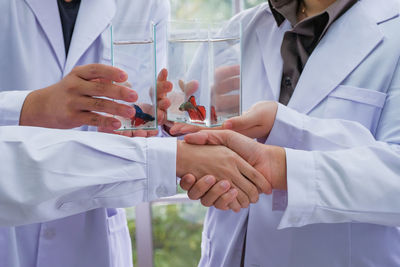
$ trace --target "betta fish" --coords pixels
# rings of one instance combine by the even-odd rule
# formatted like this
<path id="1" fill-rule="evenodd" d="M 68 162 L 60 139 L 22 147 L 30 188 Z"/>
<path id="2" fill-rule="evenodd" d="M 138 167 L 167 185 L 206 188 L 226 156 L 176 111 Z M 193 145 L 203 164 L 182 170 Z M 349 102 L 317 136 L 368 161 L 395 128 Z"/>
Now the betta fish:
<path id="1" fill-rule="evenodd" d="M 150 121 L 154 121 L 155 119 L 153 116 L 144 112 L 143 111 L 139 106 L 134 104 L 134 107 L 136 111 L 136 113 L 135 115 L 131 120 L 132 125 L 136 127 L 144 124 Z"/>
<path id="2" fill-rule="evenodd" d="M 206 110 L 204 106 L 200 106 L 196 104 L 196 101 L 194 96 L 193 95 L 189 97 L 188 101 L 185 102 L 180 105 L 179 110 L 182 111 L 187 111 L 191 120 L 198 121 L 204 121 L 206 117 Z"/>

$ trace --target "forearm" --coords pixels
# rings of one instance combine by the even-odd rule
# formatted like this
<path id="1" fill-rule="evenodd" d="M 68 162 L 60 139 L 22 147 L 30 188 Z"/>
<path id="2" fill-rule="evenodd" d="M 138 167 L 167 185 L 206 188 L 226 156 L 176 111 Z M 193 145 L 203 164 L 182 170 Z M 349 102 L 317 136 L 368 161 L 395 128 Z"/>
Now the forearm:
<path id="1" fill-rule="evenodd" d="M 283 105 L 279 105 L 275 121 L 266 143 L 283 147 L 305 150 L 332 150 L 343 149 L 358 146 L 362 146 L 374 144 L 376 140 L 369 130 L 357 122 L 337 119 L 332 119 L 314 118 L 296 111 Z"/>
<path id="2" fill-rule="evenodd" d="M 19 127 L 1 127 L 0 132 L 1 159 L 4 164 L 0 164 L 0 212 L 0 225 L 6 226 L 24 224 L 56 219 L 100 207 L 122 207 L 135 205 L 144 201 L 148 201 L 176 193 L 176 178 L 175 174 L 176 142 L 173 138 L 167 139 L 153 138 L 147 139 L 137 138 L 133 139 L 115 135 Z"/>
<path id="3" fill-rule="evenodd" d="M 396 226 L 400 226 L 400 209 L 395 203 L 400 202 L 400 149 L 398 145 L 390 145 L 383 143 L 378 143 L 374 145 L 334 151 L 303 151 L 286 149 L 287 157 L 288 205 L 280 225 L 281 228 L 288 227 L 297 227 L 315 223 L 326 223 L 361 222 Z"/>

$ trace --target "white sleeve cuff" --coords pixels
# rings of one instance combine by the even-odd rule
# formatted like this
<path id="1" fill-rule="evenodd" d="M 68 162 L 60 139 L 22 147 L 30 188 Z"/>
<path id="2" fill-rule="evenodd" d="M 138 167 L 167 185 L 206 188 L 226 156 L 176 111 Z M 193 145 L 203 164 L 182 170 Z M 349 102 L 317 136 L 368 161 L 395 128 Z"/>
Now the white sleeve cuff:
<path id="1" fill-rule="evenodd" d="M 267 140 L 266 139 L 266 144 L 284 147 L 294 148 L 301 140 L 304 127 L 304 123 L 305 117 L 304 115 L 296 111 L 281 104 L 278 104 L 278 108 L 275 121 Z"/>
<path id="2" fill-rule="evenodd" d="M 150 201 L 163 197 L 174 195 L 176 194 L 177 187 L 176 176 L 176 157 L 177 143 L 176 138 L 147 138 L 147 143 L 148 147 L 147 151 L 148 191 L 148 196 L 147 200 Z"/>
<path id="3" fill-rule="evenodd" d="M 32 91 L 9 91 L 5 92 L 0 92 L 0 126 L 12 126 L 19 125 L 20 113 L 26 97 Z"/>
<path id="4" fill-rule="evenodd" d="M 288 227 L 300 227 L 309 224 L 309 223 L 317 202 L 317 183 L 315 161 L 313 152 L 303 151 L 290 149 L 286 149 L 287 174 L 288 196 L 288 204 L 279 226 L 278 228 L 280 229 Z"/>

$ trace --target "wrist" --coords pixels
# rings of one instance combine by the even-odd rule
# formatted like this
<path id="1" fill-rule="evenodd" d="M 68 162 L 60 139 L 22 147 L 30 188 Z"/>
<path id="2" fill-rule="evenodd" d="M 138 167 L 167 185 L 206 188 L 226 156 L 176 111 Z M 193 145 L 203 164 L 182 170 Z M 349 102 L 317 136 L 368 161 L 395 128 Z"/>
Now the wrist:
<path id="1" fill-rule="evenodd" d="M 287 181 L 286 152 L 284 148 L 277 146 L 267 146 L 267 159 L 269 159 L 270 163 L 270 173 L 271 181 L 273 189 L 286 190 L 287 190 Z"/>
<path id="2" fill-rule="evenodd" d="M 181 177 L 182 177 L 186 174 L 185 171 L 185 165 L 187 164 L 185 161 L 185 157 L 187 145 L 184 141 L 180 140 L 177 140 L 177 145 L 176 172 L 176 176 Z"/>
<path id="3" fill-rule="evenodd" d="M 39 90 L 36 90 L 29 93 L 25 99 L 25 100 L 21 109 L 19 124 L 19 125 L 24 126 L 46 126 L 44 125 L 40 125 L 40 124 L 39 120 L 43 118 L 43 117 L 40 110 L 45 108 L 44 105 L 46 102 L 46 100 L 42 98 L 42 89 Z"/>

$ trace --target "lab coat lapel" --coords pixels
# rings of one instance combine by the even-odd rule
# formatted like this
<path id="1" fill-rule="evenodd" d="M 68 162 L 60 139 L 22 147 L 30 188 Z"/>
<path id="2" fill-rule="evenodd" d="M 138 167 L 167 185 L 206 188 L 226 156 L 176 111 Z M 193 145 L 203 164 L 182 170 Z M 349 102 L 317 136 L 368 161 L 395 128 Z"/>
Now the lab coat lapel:
<path id="1" fill-rule="evenodd" d="M 61 22 L 58 8 L 57 1 L 53 0 L 25 0 L 28 5 L 31 9 L 35 16 L 40 26 L 43 30 L 51 46 L 56 57 L 61 70 L 63 69 L 65 62 L 65 50 Z"/>
<path id="2" fill-rule="evenodd" d="M 346 13 L 333 24 L 328 31 L 310 57 L 304 69 L 288 106 L 302 113 L 308 113 L 317 105 L 348 76 L 361 62 L 383 39 L 383 35 L 378 28 L 377 23 L 366 11 L 362 6 L 362 2 L 358 2 Z"/>
<path id="3" fill-rule="evenodd" d="M 279 96 L 283 65 L 280 49 L 283 38 L 285 32 L 291 29 L 290 23 L 287 20 L 282 24 L 278 27 L 273 17 L 269 16 L 264 21 L 257 26 L 256 31 L 258 42 L 260 49 L 264 66 L 269 83 L 274 99 L 274 100 L 278 100 Z M 274 29 L 270 30 L 272 22 L 273 28 Z"/>
<path id="4" fill-rule="evenodd" d="M 114 16 L 116 9 L 116 5 L 115 0 L 87 0 L 81 2 L 79 11 L 75 25 L 74 32 L 71 41 L 69 52 L 64 71 L 64 75 L 68 74 L 90 46 L 110 24 Z"/>

